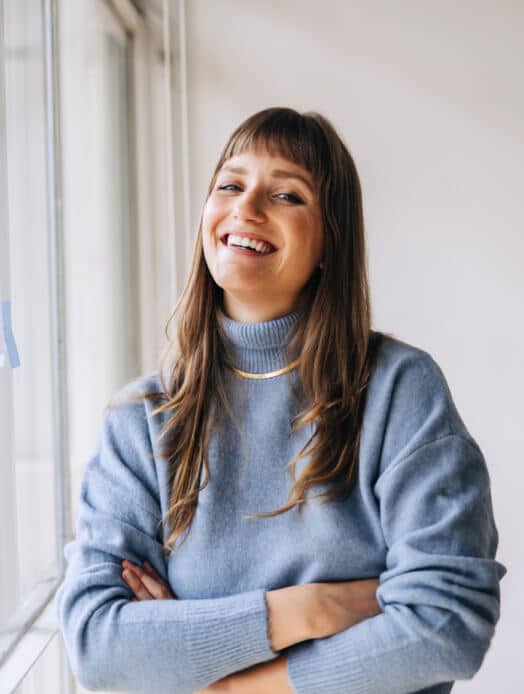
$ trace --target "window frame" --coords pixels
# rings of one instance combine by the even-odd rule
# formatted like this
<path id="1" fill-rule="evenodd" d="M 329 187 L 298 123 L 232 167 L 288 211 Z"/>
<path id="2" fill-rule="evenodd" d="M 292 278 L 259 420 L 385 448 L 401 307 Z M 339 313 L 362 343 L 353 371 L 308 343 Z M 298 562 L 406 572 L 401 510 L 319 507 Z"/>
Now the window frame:
<path id="1" fill-rule="evenodd" d="M 66 416 L 67 410 L 63 380 L 65 372 L 65 361 L 62 349 L 64 330 L 62 304 L 63 297 L 62 286 L 63 275 L 61 259 L 59 203 L 60 191 L 58 108 L 58 76 L 56 30 L 56 0 L 42 0 L 44 62 L 45 111 L 46 123 L 47 229 L 50 255 L 49 280 L 52 351 L 52 413 L 55 460 L 55 490 L 57 503 L 55 509 L 55 527 L 57 535 L 57 564 L 59 576 L 53 577 L 45 584 L 38 585 L 28 595 L 23 607 L 17 614 L 17 624 L 11 637 L 6 636 L 7 648 L 0 655 L 0 690 L 9 692 L 16 688 L 42 653 L 58 629 L 49 625 L 49 616 L 52 612 L 52 600 L 64 573 L 63 538 L 70 535 L 69 484 L 67 464 Z M 2 257 L 5 261 L 1 271 L 5 277 L 3 291 L 10 295 L 9 234 L 9 212 L 6 193 L 8 189 L 7 151 L 3 141 L 0 153 L 0 185 L 3 201 L 2 207 L 4 228 L 8 230 L 2 237 Z M 0 8 L 0 25 L 2 29 L 0 38 L 0 121 L 3 132 L 7 132 L 6 125 L 7 104 L 4 67 L 5 63 L 3 4 Z M 7 402 L 12 402 L 12 381 L 7 377 Z M 12 420 L 12 408 L 8 407 L 8 420 Z M 8 442 L 7 449 L 12 455 L 12 441 Z M 7 431 L 13 431 L 10 423 Z M 16 507 L 10 511 L 16 515 Z M 73 690 L 65 689 L 65 694 Z"/>
<path id="2" fill-rule="evenodd" d="M 164 16 L 161 33 L 136 7 L 132 0 L 101 0 L 111 9 L 132 39 L 130 74 L 131 88 L 132 190 L 134 231 L 138 240 L 139 307 L 141 330 L 141 368 L 147 372 L 157 365 L 161 338 L 159 327 L 166 318 L 166 304 L 173 305 L 180 291 L 182 273 L 188 268 L 191 237 L 189 229 L 189 173 L 187 149 L 187 105 L 185 75 L 185 37 L 180 37 L 180 27 L 185 31 L 183 0 L 179 4 L 179 17 Z M 71 498 L 71 472 L 69 468 L 66 335 L 61 163 L 58 0 L 42 0 L 44 33 L 47 193 L 51 317 L 53 438 L 55 459 L 56 522 L 58 575 L 32 593 L 18 621 L 21 625 L 0 658 L 0 690 L 7 693 L 16 690 L 59 632 L 54 609 L 54 596 L 65 575 L 66 567 L 62 546 L 74 538 Z M 173 121 L 164 115 L 164 133 L 154 133 L 152 110 L 162 108 L 182 123 L 176 134 L 182 141 L 182 152 L 175 167 L 174 146 L 170 147 L 162 163 L 151 161 L 151 138 L 164 137 L 173 144 Z M 183 93 L 179 95 L 180 111 L 173 115 L 173 55 L 169 49 L 170 60 L 166 61 L 163 46 L 168 36 L 168 48 L 174 36 L 184 48 L 179 65 Z M 0 214 L 1 227 L 8 229 L 9 213 L 4 194 L 7 190 L 7 153 L 0 139 Z M 0 2 L 0 125 L 5 133 L 6 108 L 4 74 L 3 6 Z M 0 264 L 4 280 L 0 290 L 9 296 L 9 252 L 2 254 L 3 246 L 9 250 L 9 234 L 0 236 Z M 164 74 L 164 101 L 160 99 L 157 85 L 152 108 L 148 97 L 150 93 L 149 74 L 155 68 L 154 62 Z M 61 693 L 70 694 L 76 690 L 74 678 L 64 657 L 61 670 Z M 185 178 L 182 193 L 176 193 L 173 183 L 177 173 Z M 178 239 L 174 227 L 178 227 L 177 221 L 185 231 Z M 12 402 L 12 387 L 7 389 L 7 403 Z M 158 216 L 158 224 L 151 224 L 151 215 Z M 166 263 L 165 243 L 171 252 Z M 164 295 L 164 304 L 157 299 Z"/>

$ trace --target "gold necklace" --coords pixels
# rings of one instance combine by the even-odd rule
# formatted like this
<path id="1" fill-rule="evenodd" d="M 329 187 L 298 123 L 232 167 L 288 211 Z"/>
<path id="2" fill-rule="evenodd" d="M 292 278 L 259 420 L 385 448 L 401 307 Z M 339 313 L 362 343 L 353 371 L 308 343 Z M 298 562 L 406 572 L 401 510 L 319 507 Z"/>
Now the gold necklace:
<path id="1" fill-rule="evenodd" d="M 296 367 L 300 363 L 300 358 L 298 358 L 282 368 L 271 372 L 265 373 L 251 373 L 243 371 L 232 366 L 229 367 L 235 374 L 241 377 L 246 378 L 258 380 L 259 379 L 265 379 L 275 377 L 286 373 L 290 371 Z"/>

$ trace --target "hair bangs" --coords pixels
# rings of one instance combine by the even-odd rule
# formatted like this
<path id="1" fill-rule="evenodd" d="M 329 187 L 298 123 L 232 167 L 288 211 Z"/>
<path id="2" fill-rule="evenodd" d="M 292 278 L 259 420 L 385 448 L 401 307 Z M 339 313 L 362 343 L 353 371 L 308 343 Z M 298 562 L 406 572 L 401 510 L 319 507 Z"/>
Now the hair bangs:
<path id="1" fill-rule="evenodd" d="M 325 180 L 329 163 L 329 147 L 321 127 L 317 123 L 313 114 L 301 114 L 291 109 L 270 108 L 262 111 L 249 118 L 233 132 L 220 157 L 219 168 L 230 158 L 248 151 L 260 152 L 265 151 L 271 156 L 279 156 L 307 170 L 318 184 Z"/>

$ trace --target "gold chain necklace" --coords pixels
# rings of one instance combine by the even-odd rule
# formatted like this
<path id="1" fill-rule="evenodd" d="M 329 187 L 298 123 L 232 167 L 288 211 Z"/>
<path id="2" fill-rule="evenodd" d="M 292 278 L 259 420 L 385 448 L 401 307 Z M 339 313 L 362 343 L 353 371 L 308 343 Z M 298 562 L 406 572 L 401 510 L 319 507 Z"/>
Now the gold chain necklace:
<path id="1" fill-rule="evenodd" d="M 275 377 L 286 373 L 290 371 L 296 367 L 300 363 L 300 358 L 298 358 L 282 368 L 271 372 L 265 373 L 252 373 L 246 372 L 231 366 L 229 367 L 236 375 L 244 378 L 255 379 L 255 380 L 264 379 Z"/>

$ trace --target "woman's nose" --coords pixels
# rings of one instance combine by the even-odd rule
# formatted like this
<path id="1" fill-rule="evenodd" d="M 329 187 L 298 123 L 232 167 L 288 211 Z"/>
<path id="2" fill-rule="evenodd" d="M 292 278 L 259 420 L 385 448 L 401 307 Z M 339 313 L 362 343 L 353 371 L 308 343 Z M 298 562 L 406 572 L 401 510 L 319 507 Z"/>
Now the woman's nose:
<path id="1" fill-rule="evenodd" d="M 240 220 L 246 220 L 263 221 L 266 219 L 266 215 L 260 195 L 255 192 L 245 192 L 236 198 L 233 213 L 234 217 Z"/>

